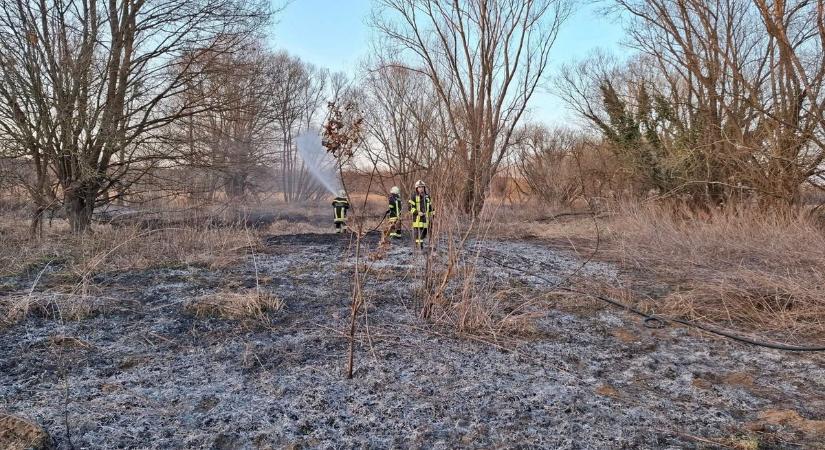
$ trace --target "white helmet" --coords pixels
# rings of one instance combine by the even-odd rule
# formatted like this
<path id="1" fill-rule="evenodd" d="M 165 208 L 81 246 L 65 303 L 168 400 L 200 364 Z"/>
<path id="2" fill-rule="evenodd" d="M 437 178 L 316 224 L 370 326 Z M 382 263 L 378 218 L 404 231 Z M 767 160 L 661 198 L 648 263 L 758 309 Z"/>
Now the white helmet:
<path id="1" fill-rule="evenodd" d="M 424 181 L 422 180 L 417 180 L 415 184 L 415 188 L 422 187 L 427 187 Z"/>
<path id="2" fill-rule="evenodd" d="M 390 191 L 391 194 L 400 195 L 401 192 L 399 187 L 397 186 L 393 186 Z"/>
<path id="3" fill-rule="evenodd" d="M 338 196 L 343 198 L 344 197 L 347 195 L 345 190 L 343 189 L 342 189 L 338 191 Z"/>

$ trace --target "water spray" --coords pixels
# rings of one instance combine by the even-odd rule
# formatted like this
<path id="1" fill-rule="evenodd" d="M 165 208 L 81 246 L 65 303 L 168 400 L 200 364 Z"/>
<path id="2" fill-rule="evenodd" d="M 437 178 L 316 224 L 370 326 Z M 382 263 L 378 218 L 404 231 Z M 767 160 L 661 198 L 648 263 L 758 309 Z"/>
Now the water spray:
<path id="1" fill-rule="evenodd" d="M 298 153 L 303 161 L 305 166 L 315 180 L 323 186 L 330 194 L 335 195 L 341 187 L 341 183 L 336 172 L 336 158 L 322 144 L 320 130 L 315 129 L 311 129 L 298 136 L 296 140 Z"/>

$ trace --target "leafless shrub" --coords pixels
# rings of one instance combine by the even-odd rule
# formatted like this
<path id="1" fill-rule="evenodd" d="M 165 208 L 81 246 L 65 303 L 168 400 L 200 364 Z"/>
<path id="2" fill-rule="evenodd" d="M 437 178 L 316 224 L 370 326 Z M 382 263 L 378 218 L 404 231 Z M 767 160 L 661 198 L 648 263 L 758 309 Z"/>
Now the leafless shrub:
<path id="1" fill-rule="evenodd" d="M 595 138 L 583 132 L 566 129 L 550 129 L 544 126 L 535 124 L 521 128 L 515 147 L 514 167 L 524 184 L 530 199 L 539 201 L 546 206 L 571 208 L 577 200 L 595 197 L 621 197 L 627 180 L 611 153 Z"/>
<path id="2" fill-rule="evenodd" d="M 490 274 L 484 268 L 485 264 L 474 250 L 471 243 L 486 239 L 489 234 L 492 216 L 481 216 L 475 220 L 453 208 L 441 208 L 425 254 L 426 262 L 422 268 L 423 282 L 420 292 L 421 316 L 435 324 L 457 332 L 495 341 L 530 335 L 536 333 L 536 320 L 547 312 L 537 303 L 533 292 L 524 292 L 489 279 Z"/>

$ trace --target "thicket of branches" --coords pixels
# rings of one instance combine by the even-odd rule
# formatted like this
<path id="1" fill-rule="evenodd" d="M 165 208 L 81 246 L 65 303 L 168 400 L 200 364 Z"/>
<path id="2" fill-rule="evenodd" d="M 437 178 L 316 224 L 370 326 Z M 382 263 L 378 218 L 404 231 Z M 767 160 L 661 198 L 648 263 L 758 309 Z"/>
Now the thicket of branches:
<path id="1" fill-rule="evenodd" d="M 685 197 L 695 203 L 718 204 L 744 199 L 755 199 L 763 204 L 782 207 L 798 206 L 802 187 L 809 183 L 816 185 L 822 180 L 825 94 L 825 61 L 823 54 L 825 24 L 822 1 L 766 2 L 762 0 L 653 0 L 637 1 L 615 0 L 615 9 L 630 18 L 629 38 L 639 54 L 624 63 L 599 53 L 563 71 L 558 87 L 569 103 L 594 125 L 620 165 L 627 170 L 638 193 L 652 191 Z"/>
<path id="2" fill-rule="evenodd" d="M 36 233 L 47 210 L 63 212 L 76 233 L 88 230 L 96 208 L 115 201 L 138 202 L 169 194 L 185 194 L 203 201 L 218 196 L 233 200 L 264 192 L 280 191 L 287 202 L 316 197 L 321 191 L 308 174 L 295 149 L 294 137 L 311 127 L 320 127 L 324 108 L 345 80 L 282 52 L 275 52 L 262 45 L 264 30 L 274 12 L 268 2 L 256 0 L 133 0 L 118 2 L 51 0 L 47 1 L 2 1 L 0 19 L 0 164 L 4 190 L 24 189 L 32 206 L 32 233 Z"/>
<path id="3" fill-rule="evenodd" d="M 139 202 L 164 193 L 183 193 L 198 201 L 237 200 L 273 193 L 288 203 L 324 196 L 305 168 L 294 145 L 297 135 L 321 125 L 330 100 L 356 105 L 363 117 L 365 139 L 352 167 L 378 168 L 384 189 L 399 183 L 407 193 L 416 179 L 428 179 L 436 196 L 449 192 L 465 214 L 479 215 L 486 198 L 512 188 L 552 204 L 572 204 L 580 197 L 675 196 L 703 206 L 749 201 L 781 208 L 797 208 L 805 185 L 821 186 L 825 136 L 825 9 L 821 2 L 748 0 L 611 0 L 611 9 L 628 19 L 628 36 L 635 53 L 624 61 L 600 52 L 562 70 L 555 82 L 557 92 L 593 127 L 576 131 L 555 129 L 529 121 L 529 107 L 535 92 L 547 83 L 552 45 L 572 5 L 565 0 L 375 0 L 375 51 L 355 81 L 265 47 L 262 32 L 274 12 L 260 0 L 130 0 L 116 3 L 85 0 L 0 1 L 0 185 L 7 192 L 23 189 L 32 205 L 32 232 L 36 231 L 46 210 L 61 209 L 76 232 L 87 230 L 96 207 L 115 201 Z"/>
<path id="4" fill-rule="evenodd" d="M 438 126 L 444 126 L 441 140 L 432 140 L 442 154 L 442 164 L 450 164 L 463 211 L 475 216 L 480 213 L 493 178 L 502 167 L 532 97 L 543 81 L 553 44 L 561 25 L 570 12 L 570 4 L 564 0 L 474 0 L 452 1 L 430 0 L 379 0 L 374 22 L 375 27 L 392 58 L 386 58 L 379 67 L 394 67 L 423 76 L 429 80 L 429 89 L 440 111 Z"/>

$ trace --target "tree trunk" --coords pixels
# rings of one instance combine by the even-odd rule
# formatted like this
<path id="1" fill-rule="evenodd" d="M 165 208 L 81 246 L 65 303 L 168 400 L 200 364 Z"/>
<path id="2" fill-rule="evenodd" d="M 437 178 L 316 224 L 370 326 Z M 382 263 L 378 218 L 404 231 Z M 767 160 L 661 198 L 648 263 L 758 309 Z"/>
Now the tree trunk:
<path id="1" fill-rule="evenodd" d="M 43 215 L 46 209 L 42 207 L 37 207 L 33 209 L 33 214 L 31 218 L 30 229 L 30 235 L 32 239 L 38 238 L 42 239 L 43 235 Z"/>
<path id="2" fill-rule="evenodd" d="M 243 198 L 246 192 L 246 175 L 242 173 L 236 173 L 228 176 L 225 182 L 225 192 L 228 198 L 235 200 Z"/>
<path id="3" fill-rule="evenodd" d="M 66 189 L 64 200 L 65 210 L 72 232 L 77 234 L 90 231 L 91 221 L 94 209 L 94 205 L 97 194 L 97 190 L 96 186 L 89 184 L 81 184 L 78 186 L 72 186 Z"/>
<path id="4" fill-rule="evenodd" d="M 481 180 L 477 180 L 475 176 L 468 176 L 462 188 L 461 198 L 462 200 L 462 208 L 464 212 L 472 217 L 476 217 L 480 214 L 485 202 L 485 193 L 487 186 L 482 186 L 483 182 Z"/>
<path id="5" fill-rule="evenodd" d="M 471 161 L 465 170 L 466 176 L 465 180 L 461 188 L 461 206 L 464 212 L 472 217 L 477 217 L 481 212 L 486 200 L 486 194 L 492 179 L 491 173 L 493 172 L 492 164 L 487 165 L 485 160 L 481 164 Z"/>

